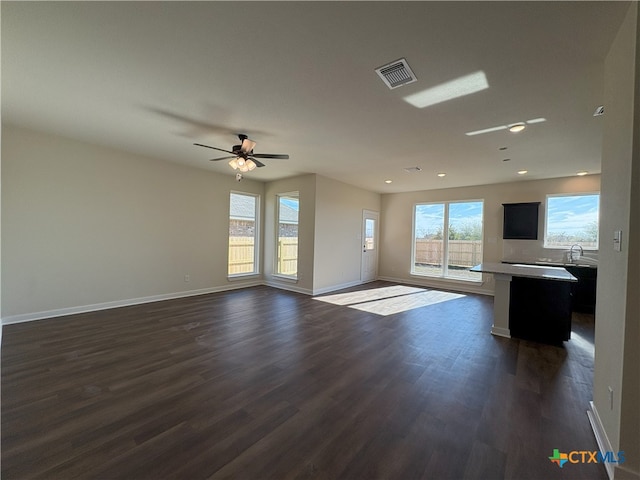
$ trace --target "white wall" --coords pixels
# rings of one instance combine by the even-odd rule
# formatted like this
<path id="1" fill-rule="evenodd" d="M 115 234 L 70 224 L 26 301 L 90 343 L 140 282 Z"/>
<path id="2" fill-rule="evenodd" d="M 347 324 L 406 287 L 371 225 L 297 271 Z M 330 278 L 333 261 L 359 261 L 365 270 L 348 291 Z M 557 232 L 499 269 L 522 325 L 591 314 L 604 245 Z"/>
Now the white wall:
<path id="1" fill-rule="evenodd" d="M 313 293 L 319 293 L 360 283 L 362 242 L 362 226 L 363 210 L 380 211 L 380 194 L 369 192 L 335 180 L 316 175 L 315 251 Z"/>
<path id="2" fill-rule="evenodd" d="M 599 191 L 599 175 L 546 180 L 519 181 L 511 183 L 382 195 L 382 222 L 380 276 L 384 278 L 474 292 L 492 294 L 494 289 L 493 275 L 483 275 L 483 282 L 481 286 L 465 283 L 433 279 L 411 275 L 412 227 L 413 208 L 416 203 L 461 200 L 484 200 L 484 238 L 483 251 L 484 261 L 501 261 L 505 255 L 520 261 L 533 260 L 542 255 L 548 257 L 561 259 L 564 250 L 542 249 L 545 202 L 547 194 L 585 192 Z M 509 241 L 506 250 L 502 239 L 503 203 L 530 202 L 540 201 L 540 218 L 539 241 Z"/>
<path id="3" fill-rule="evenodd" d="M 640 403 L 639 336 L 640 309 L 638 305 L 638 293 L 640 289 L 640 262 L 638 252 L 640 245 L 640 135 L 640 109 L 638 102 L 640 95 L 640 56 L 637 3 L 632 2 L 628 14 L 613 43 L 605 62 L 605 107 L 602 164 L 601 212 L 600 235 L 601 241 L 596 310 L 596 354 L 594 372 L 594 403 L 603 428 L 614 451 L 625 450 L 626 462 L 616 470 L 616 478 L 640 478 L 640 417 L 638 412 Z M 612 239 L 615 229 L 623 232 L 622 251 L 614 251 Z M 613 400 L 609 395 L 609 387 L 613 388 Z"/>
<path id="4" fill-rule="evenodd" d="M 89 306 L 106 306 L 160 297 L 242 286 L 241 282 L 228 282 L 227 275 L 229 190 L 241 190 L 264 195 L 264 183 L 245 180 L 240 184 L 230 177 L 19 128 L 2 125 L 2 319 L 7 322 L 66 313 Z"/>
<path id="5" fill-rule="evenodd" d="M 261 195 L 262 240 L 261 265 L 266 283 L 309 294 L 320 289 L 325 291 L 360 282 L 360 233 L 363 209 L 380 210 L 380 196 L 324 177 L 304 175 L 265 184 L 247 179 L 238 184 L 232 175 L 222 175 L 13 126 L 3 126 L 2 162 L 3 166 L 2 189 L 2 318 L 5 323 L 41 318 L 178 296 L 208 292 L 262 283 L 263 275 L 229 281 L 227 277 L 229 191 L 244 191 Z M 294 282 L 274 276 L 276 194 L 294 191 L 300 192 L 300 225 L 298 279 Z M 344 242 L 346 233 L 352 241 Z"/>

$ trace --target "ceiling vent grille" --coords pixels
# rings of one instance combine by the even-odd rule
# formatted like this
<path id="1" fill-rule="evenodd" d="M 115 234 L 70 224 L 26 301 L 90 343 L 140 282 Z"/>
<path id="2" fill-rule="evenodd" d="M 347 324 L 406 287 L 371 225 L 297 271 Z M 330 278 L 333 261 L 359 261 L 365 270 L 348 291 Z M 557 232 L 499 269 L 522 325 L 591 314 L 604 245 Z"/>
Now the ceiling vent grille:
<path id="1" fill-rule="evenodd" d="M 404 168 L 405 172 L 410 173 L 416 173 L 422 171 L 422 170 L 420 167 L 416 166 L 414 167 L 410 167 Z"/>
<path id="2" fill-rule="evenodd" d="M 401 86 L 415 82 L 417 79 L 415 75 L 404 58 L 403 58 L 378 68 L 375 71 L 390 89 L 394 89 Z"/>

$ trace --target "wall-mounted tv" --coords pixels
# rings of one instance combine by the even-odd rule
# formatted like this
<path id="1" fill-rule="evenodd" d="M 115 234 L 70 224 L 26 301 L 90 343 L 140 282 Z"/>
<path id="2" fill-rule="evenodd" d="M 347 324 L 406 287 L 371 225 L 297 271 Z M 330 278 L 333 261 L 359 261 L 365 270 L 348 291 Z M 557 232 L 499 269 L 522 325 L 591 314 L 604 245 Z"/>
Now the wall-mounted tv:
<path id="1" fill-rule="evenodd" d="M 525 203 L 517 203 L 503 204 L 504 210 L 503 235 L 503 239 L 537 240 L 538 236 L 538 215 L 540 202 L 529 202 Z"/>

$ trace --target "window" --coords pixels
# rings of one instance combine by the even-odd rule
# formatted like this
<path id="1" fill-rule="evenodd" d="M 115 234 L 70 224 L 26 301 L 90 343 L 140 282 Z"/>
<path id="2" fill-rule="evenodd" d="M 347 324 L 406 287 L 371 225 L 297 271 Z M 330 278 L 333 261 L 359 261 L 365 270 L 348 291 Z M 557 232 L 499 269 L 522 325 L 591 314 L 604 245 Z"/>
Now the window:
<path id="1" fill-rule="evenodd" d="M 375 220 L 372 218 L 365 218 L 365 234 L 364 245 L 367 250 L 374 250 L 376 246 L 375 245 Z"/>
<path id="2" fill-rule="evenodd" d="M 477 201 L 432 203 L 428 204 L 416 204 L 414 211 L 414 232 L 412 274 L 417 275 L 434 276 L 464 280 L 481 281 L 481 274 L 467 271 L 472 267 L 482 262 L 483 238 L 483 200 Z"/>
<path id="3" fill-rule="evenodd" d="M 548 195 L 546 199 L 545 235 L 544 248 L 569 248 L 575 244 L 579 244 L 585 249 L 598 249 L 599 209 L 599 193 L 568 194 Z"/>
<path id="4" fill-rule="evenodd" d="M 231 192 L 230 197 L 229 239 L 228 276 L 254 274 L 258 273 L 258 260 L 257 256 L 258 250 L 258 215 L 259 197 L 251 194 Z"/>
<path id="5" fill-rule="evenodd" d="M 299 207 L 299 195 L 298 192 L 277 195 L 277 218 L 278 216 L 277 233 L 276 273 L 296 278 L 297 277 L 298 255 L 298 229 Z"/>

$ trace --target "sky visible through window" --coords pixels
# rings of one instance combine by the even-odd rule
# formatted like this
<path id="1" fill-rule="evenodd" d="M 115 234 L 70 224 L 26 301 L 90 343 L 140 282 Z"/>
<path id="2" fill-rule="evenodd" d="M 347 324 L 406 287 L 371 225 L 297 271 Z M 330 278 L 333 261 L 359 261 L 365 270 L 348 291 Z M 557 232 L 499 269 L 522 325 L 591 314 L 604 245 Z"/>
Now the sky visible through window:
<path id="1" fill-rule="evenodd" d="M 299 210 L 299 201 L 300 200 L 296 199 L 289 198 L 282 196 L 280 199 L 281 203 L 297 211 Z"/>
<path id="2" fill-rule="evenodd" d="M 595 225 L 597 230 L 597 224 L 599 216 L 599 194 L 588 194 L 584 195 L 558 196 L 549 196 L 547 199 L 547 236 L 565 234 L 570 236 L 581 237 L 585 230 L 590 229 Z"/>
<path id="3" fill-rule="evenodd" d="M 416 205 L 415 218 L 415 232 L 417 238 L 429 237 L 437 234 L 442 228 L 444 216 L 444 208 L 443 204 L 423 204 Z M 451 203 L 449 210 L 449 224 L 458 226 L 465 225 L 482 225 L 482 214 L 483 206 L 482 202 L 463 202 L 459 203 Z"/>

